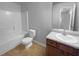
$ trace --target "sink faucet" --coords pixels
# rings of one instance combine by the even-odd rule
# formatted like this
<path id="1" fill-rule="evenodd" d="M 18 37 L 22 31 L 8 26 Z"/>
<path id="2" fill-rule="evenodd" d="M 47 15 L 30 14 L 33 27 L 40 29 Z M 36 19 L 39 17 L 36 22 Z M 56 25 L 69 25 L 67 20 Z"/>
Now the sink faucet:
<path id="1" fill-rule="evenodd" d="M 66 35 L 66 31 L 64 27 L 63 31 L 63 35 Z"/>

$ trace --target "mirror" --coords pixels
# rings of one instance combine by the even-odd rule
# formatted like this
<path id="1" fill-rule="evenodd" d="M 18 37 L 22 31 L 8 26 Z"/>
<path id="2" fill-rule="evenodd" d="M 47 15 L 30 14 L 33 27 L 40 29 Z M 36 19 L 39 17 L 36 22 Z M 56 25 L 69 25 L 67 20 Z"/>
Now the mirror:
<path id="1" fill-rule="evenodd" d="M 64 8 L 60 9 L 60 28 L 70 30 L 74 30 L 74 21 L 75 9 L 75 3 L 73 9 L 69 8 Z"/>
<path id="2" fill-rule="evenodd" d="M 72 16 L 72 9 L 68 8 L 64 8 L 60 9 L 60 28 L 70 30 L 74 30 L 72 29 L 71 28 Z"/>
<path id="3" fill-rule="evenodd" d="M 70 30 L 75 31 L 74 28 L 75 28 L 74 23 L 75 25 L 75 14 L 76 4 L 74 3 L 69 3 L 69 5 L 66 1 L 66 3 L 59 3 L 53 6 L 53 26 L 52 24 L 53 28 L 60 29 Z M 57 14 L 56 15 L 56 13 L 57 13 Z M 57 25 L 56 26 L 56 24 L 57 24 Z"/>

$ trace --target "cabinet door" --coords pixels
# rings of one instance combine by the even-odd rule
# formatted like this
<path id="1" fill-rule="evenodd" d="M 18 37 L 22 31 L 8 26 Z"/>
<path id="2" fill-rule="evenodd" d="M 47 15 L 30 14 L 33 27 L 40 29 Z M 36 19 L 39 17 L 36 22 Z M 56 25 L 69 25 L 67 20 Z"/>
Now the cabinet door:
<path id="1" fill-rule="evenodd" d="M 64 55 L 62 51 L 56 48 L 51 46 L 52 45 L 47 45 L 47 55 L 50 56 L 63 56 Z"/>
<path id="2" fill-rule="evenodd" d="M 58 43 L 58 48 L 65 52 L 67 52 L 66 55 L 76 55 L 76 49 L 73 48 L 69 46 Z"/>

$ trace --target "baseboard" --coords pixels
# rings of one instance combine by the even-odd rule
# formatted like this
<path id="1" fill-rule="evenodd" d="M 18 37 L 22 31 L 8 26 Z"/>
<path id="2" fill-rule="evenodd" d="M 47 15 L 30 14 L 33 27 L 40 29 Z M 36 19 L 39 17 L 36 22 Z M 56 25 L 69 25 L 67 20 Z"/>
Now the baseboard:
<path id="1" fill-rule="evenodd" d="M 41 43 L 38 41 L 34 40 L 32 41 L 46 48 L 46 45 L 42 43 Z"/>
<path id="2" fill-rule="evenodd" d="M 16 38 L 12 38 L 11 40 L 4 43 L 5 44 L 0 44 L 0 55 L 2 55 L 7 52 L 14 48 L 18 45 L 20 44 L 22 37 L 23 36 L 17 36 Z"/>

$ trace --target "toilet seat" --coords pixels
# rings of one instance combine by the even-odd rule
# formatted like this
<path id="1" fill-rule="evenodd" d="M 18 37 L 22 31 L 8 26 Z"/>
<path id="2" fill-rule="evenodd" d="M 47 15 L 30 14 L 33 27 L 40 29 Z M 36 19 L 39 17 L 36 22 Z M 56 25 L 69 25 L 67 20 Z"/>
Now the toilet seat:
<path id="1" fill-rule="evenodd" d="M 24 44 L 30 44 L 28 43 L 32 42 L 33 38 L 29 37 L 27 37 L 23 39 L 22 42 Z"/>

